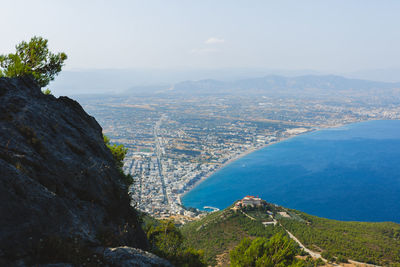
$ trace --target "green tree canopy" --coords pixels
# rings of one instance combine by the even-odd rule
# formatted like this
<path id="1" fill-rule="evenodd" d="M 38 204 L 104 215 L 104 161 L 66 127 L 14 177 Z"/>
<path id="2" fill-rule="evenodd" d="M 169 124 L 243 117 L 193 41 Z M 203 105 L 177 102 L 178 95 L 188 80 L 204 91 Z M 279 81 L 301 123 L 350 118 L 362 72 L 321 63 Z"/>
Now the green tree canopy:
<path id="1" fill-rule="evenodd" d="M 104 142 L 106 145 L 110 150 L 112 154 L 118 168 L 122 168 L 124 163 L 124 159 L 127 153 L 128 149 L 126 148 L 121 144 L 122 145 L 112 144 L 111 145 L 110 140 L 107 136 L 103 135 Z"/>
<path id="2" fill-rule="evenodd" d="M 63 52 L 55 54 L 49 51 L 47 46 L 48 40 L 35 36 L 28 42 L 24 41 L 17 45 L 16 46 L 16 52 L 5 55 L 0 55 L 0 76 L 11 77 L 18 77 L 28 75 L 32 75 L 41 87 L 44 87 L 49 84 L 62 69 L 64 62 L 67 58 L 67 55 Z"/>
<path id="3" fill-rule="evenodd" d="M 123 166 L 125 157 L 128 151 L 128 148 L 125 148 L 124 145 L 110 144 L 110 140 L 107 136 L 103 135 L 103 139 L 105 144 L 111 152 L 116 165 L 125 184 L 129 187 L 133 182 L 133 178 L 131 174 L 125 174 L 123 171 Z"/>
<path id="4" fill-rule="evenodd" d="M 171 256 L 176 254 L 176 253 L 181 247 L 183 241 L 183 237 L 179 230 L 174 225 L 173 221 L 170 220 L 166 221 L 161 221 L 160 225 L 150 228 L 147 234 L 149 242 L 152 247 L 152 250 L 165 257 Z"/>
<path id="5" fill-rule="evenodd" d="M 202 250 L 198 250 L 191 248 L 187 248 L 183 246 L 184 237 L 176 226 L 175 226 L 173 221 L 169 220 L 163 220 L 157 225 L 150 225 L 147 230 L 147 236 L 153 253 L 160 256 L 165 258 L 172 262 L 175 266 L 186 267 L 205 267 L 206 265 L 203 261 L 204 253 Z"/>
<path id="6" fill-rule="evenodd" d="M 297 267 L 304 266 L 304 262 L 295 258 L 298 248 L 295 242 L 280 233 L 275 235 L 268 240 L 267 238 L 257 238 L 252 241 L 249 239 L 243 239 L 239 245 L 230 252 L 231 266 L 238 266 L 256 267 L 260 266 L 267 267 L 278 267 L 288 266 Z"/>

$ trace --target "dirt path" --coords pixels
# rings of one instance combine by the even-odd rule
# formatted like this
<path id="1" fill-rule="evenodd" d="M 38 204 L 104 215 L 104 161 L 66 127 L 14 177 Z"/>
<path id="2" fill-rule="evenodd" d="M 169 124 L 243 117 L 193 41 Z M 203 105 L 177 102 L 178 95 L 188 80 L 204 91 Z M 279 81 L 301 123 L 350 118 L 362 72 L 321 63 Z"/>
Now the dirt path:
<path id="1" fill-rule="evenodd" d="M 243 214 L 252 220 L 257 220 L 255 218 L 249 215 L 241 210 L 240 210 Z"/>
<path id="2" fill-rule="evenodd" d="M 327 260 L 323 258 L 322 258 L 321 254 L 320 254 L 316 252 L 312 251 L 304 246 L 293 234 L 284 228 L 287 233 L 288 233 L 289 237 L 295 241 L 302 249 L 308 253 L 314 258 L 320 258 L 326 262 L 327 262 Z"/>
<path id="3" fill-rule="evenodd" d="M 381 266 L 370 264 L 355 261 L 348 259 L 349 263 L 338 264 L 332 263 L 328 263 L 328 261 L 322 257 L 320 253 L 315 252 L 307 248 L 290 232 L 284 228 L 283 228 L 288 234 L 290 238 L 294 240 L 302 249 L 308 253 L 314 258 L 320 258 L 327 263 L 327 266 L 332 266 L 347 267 L 351 267 L 355 266 L 360 267 L 381 267 Z"/>
<path id="4" fill-rule="evenodd" d="M 276 225 L 277 222 L 286 231 L 290 238 L 296 242 L 305 252 L 309 253 L 311 257 L 315 258 L 319 258 L 323 260 L 327 265 L 325 266 L 329 266 L 350 267 L 357 266 L 362 267 L 381 267 L 381 266 L 369 264 L 364 263 L 355 261 L 348 259 L 349 263 L 340 265 L 341 264 L 329 263 L 328 262 L 328 261 L 322 257 L 320 253 L 311 250 L 304 246 L 291 232 L 286 229 L 274 218 L 273 217 L 273 221 Z M 244 212 L 245 211 L 240 210 L 243 214 L 252 220 L 256 220 L 255 218 L 251 216 Z"/>

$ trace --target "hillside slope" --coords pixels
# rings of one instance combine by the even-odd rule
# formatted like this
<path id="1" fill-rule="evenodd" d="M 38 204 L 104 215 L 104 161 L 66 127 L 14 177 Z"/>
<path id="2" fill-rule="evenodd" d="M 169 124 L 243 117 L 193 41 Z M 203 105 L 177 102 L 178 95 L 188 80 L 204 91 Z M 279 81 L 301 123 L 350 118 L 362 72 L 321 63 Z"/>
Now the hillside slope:
<path id="1" fill-rule="evenodd" d="M 0 78 L 0 243 L 0 266 L 12 266 L 14 261 L 21 261 L 30 264 L 62 261 L 78 264 L 96 251 L 97 260 L 114 262 L 126 249 L 104 249 L 108 247 L 129 246 L 144 249 L 148 249 L 148 243 L 145 235 L 141 229 L 136 211 L 130 207 L 130 200 L 127 194 L 127 189 L 122 180 L 109 149 L 104 144 L 101 128 L 94 118 L 88 115 L 77 102 L 66 97 L 55 98 L 51 95 L 45 95 L 31 78 Z"/>
<path id="2" fill-rule="evenodd" d="M 336 256 L 341 255 L 347 258 L 358 261 L 386 266 L 391 264 L 394 266 L 400 266 L 400 225 L 392 222 L 382 222 L 378 223 L 362 222 L 340 221 L 321 218 L 293 210 L 287 210 L 291 217 L 280 217 L 279 222 L 288 230 L 292 233 L 307 247 L 318 252 L 325 252 L 326 255 Z"/>
<path id="3" fill-rule="evenodd" d="M 229 260 L 229 251 L 237 245 L 243 237 L 270 237 L 276 233 L 290 231 L 303 244 L 317 254 L 322 253 L 323 257 L 330 259 L 345 258 L 362 262 L 387 266 L 400 266 L 400 225 L 395 223 L 381 223 L 345 222 L 325 219 L 270 204 L 262 209 L 233 210 L 229 207 L 222 211 L 211 213 L 198 221 L 186 224 L 181 229 L 186 239 L 186 244 L 195 248 L 204 250 L 206 258 L 210 264 L 223 263 L 227 264 Z M 269 222 L 270 224 L 264 226 L 261 222 Z M 271 223 L 276 220 L 276 225 Z"/>
<path id="4" fill-rule="evenodd" d="M 185 237 L 185 245 L 204 250 L 204 255 L 209 264 L 215 265 L 218 262 L 228 263 L 229 259 L 229 251 L 235 247 L 244 237 L 270 237 L 277 233 L 284 233 L 283 227 L 275 226 L 266 227 L 259 221 L 250 220 L 244 213 L 227 209 L 209 214 L 200 220 L 186 224 L 181 229 L 182 233 Z"/>

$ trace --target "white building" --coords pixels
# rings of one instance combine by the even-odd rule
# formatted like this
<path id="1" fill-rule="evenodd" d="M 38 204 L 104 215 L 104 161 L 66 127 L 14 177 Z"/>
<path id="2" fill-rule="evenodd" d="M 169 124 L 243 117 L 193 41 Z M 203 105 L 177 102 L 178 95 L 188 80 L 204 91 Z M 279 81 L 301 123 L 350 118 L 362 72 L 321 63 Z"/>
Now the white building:
<path id="1" fill-rule="evenodd" d="M 236 203 L 236 206 L 258 206 L 262 205 L 262 199 L 258 197 L 250 196 L 245 196 L 244 198 Z"/>

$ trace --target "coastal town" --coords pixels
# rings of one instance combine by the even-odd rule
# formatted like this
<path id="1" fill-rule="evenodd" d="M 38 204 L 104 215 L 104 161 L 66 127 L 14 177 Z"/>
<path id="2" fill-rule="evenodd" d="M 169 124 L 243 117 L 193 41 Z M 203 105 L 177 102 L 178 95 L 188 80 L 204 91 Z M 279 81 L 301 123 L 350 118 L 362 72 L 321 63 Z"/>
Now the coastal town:
<path id="1" fill-rule="evenodd" d="M 323 128 L 337 126 L 354 122 L 376 119 L 391 119 L 400 118 L 400 108 L 395 105 L 353 102 L 347 99 L 331 101 L 324 100 L 287 98 L 228 96 L 198 96 L 182 97 L 131 96 L 99 99 L 94 97 L 80 100 L 86 110 L 97 119 L 103 128 L 103 133 L 111 138 L 112 142 L 124 145 L 128 150 L 125 160 L 124 171 L 131 174 L 135 180 L 130 190 L 133 205 L 139 209 L 161 219 L 171 216 L 196 217 L 195 209 L 182 206 L 181 197 L 196 185 L 230 162 L 255 150 L 297 135 Z"/>
<path id="2" fill-rule="evenodd" d="M 229 132 L 225 131 L 220 133 L 201 129 L 207 129 L 210 125 L 200 125 L 205 122 L 196 122 L 198 128 L 184 126 L 176 127 L 176 120 L 171 121 L 164 113 L 154 125 L 154 149 L 150 152 L 129 152 L 126 158 L 124 170 L 136 178 L 131 190 L 133 202 L 137 203 L 137 207 L 146 212 L 162 217 L 179 214 L 191 217 L 195 215 L 192 211 L 185 209 L 181 202 L 181 196 L 224 165 L 241 156 L 264 146 L 303 132 L 309 131 L 309 128 L 283 128 L 279 130 L 267 128 L 258 130 L 254 127 L 253 132 L 247 136 L 242 127 L 232 124 L 223 126 L 235 133 L 229 142 L 222 141 Z"/>

